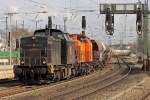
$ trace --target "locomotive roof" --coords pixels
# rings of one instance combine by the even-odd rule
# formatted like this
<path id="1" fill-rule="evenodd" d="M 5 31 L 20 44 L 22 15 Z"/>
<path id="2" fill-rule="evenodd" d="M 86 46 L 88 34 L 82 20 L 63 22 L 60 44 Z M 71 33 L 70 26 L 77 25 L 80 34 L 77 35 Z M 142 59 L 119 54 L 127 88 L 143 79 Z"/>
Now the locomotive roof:
<path id="1" fill-rule="evenodd" d="M 61 30 L 57 29 L 50 29 L 50 33 L 55 32 L 63 32 Z M 37 32 L 45 32 L 49 29 L 38 29 L 40 30 L 35 30 L 34 34 Z"/>

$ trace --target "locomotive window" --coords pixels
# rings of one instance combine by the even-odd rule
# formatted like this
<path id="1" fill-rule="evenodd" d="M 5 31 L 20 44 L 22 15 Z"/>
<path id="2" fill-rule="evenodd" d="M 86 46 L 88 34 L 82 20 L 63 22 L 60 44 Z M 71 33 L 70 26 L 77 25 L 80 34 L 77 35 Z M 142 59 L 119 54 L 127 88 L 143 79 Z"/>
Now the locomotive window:
<path id="1" fill-rule="evenodd" d="M 70 41 L 70 38 L 68 34 L 67 36 Z"/>
<path id="2" fill-rule="evenodd" d="M 80 38 L 80 41 L 83 42 L 87 41 L 87 39 L 85 38 Z"/>
<path id="3" fill-rule="evenodd" d="M 36 31 L 35 36 L 45 36 L 45 32 L 37 32 Z"/>
<path id="4" fill-rule="evenodd" d="M 66 39 L 65 38 L 63 34 L 58 34 L 58 38 L 62 39 Z"/>
<path id="5" fill-rule="evenodd" d="M 34 45 L 34 48 L 43 48 L 47 46 L 47 38 L 45 37 L 36 37 L 35 41 L 34 39 L 33 41 L 32 37 L 29 37 L 21 39 L 21 43 L 20 46 L 23 47 L 27 48 L 28 47 L 33 47 Z"/>
<path id="6" fill-rule="evenodd" d="M 68 36 L 68 35 L 65 34 L 64 36 L 66 40 L 70 40 Z"/>
<path id="7" fill-rule="evenodd" d="M 63 33 L 61 32 L 52 32 L 52 35 L 56 38 L 65 39 Z"/>
<path id="8" fill-rule="evenodd" d="M 29 38 L 24 38 L 22 39 L 21 40 L 21 44 L 25 44 L 32 43 L 32 40 Z"/>

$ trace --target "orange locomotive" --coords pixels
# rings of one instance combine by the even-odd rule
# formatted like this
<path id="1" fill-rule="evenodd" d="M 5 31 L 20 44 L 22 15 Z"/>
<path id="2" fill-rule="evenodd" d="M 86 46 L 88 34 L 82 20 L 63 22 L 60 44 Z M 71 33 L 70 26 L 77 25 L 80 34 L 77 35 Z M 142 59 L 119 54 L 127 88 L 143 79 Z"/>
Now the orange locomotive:
<path id="1" fill-rule="evenodd" d="M 102 56 L 105 56 L 104 53 L 106 50 L 107 49 L 105 45 L 102 43 L 95 40 L 92 40 L 85 35 L 83 34 L 73 34 L 71 35 L 70 36 L 70 37 L 74 43 L 73 46 L 74 51 L 75 49 L 75 59 L 76 63 L 75 64 L 76 72 L 81 73 L 90 73 L 90 71 L 95 69 L 99 69 L 100 68 L 101 70 L 103 66 L 104 68 L 103 61 L 104 59 L 105 61 L 107 60 L 102 58 L 105 58 Z"/>
<path id="2" fill-rule="evenodd" d="M 70 35 L 70 36 L 74 42 L 74 47 L 76 54 L 76 59 L 78 63 L 81 62 L 79 63 L 86 62 L 92 62 L 93 61 L 93 57 L 92 44 L 89 38 L 84 35 L 80 34 L 74 34 Z"/>

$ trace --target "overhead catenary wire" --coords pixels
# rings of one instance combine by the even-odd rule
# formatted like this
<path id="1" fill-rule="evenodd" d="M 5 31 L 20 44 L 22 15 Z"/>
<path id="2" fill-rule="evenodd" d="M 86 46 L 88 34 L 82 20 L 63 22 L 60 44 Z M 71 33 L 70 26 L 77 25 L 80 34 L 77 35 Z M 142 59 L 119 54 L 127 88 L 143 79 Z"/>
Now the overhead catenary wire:
<path id="1" fill-rule="evenodd" d="M 30 2 L 40 5 L 41 7 L 44 6 L 42 7 L 47 6 L 46 4 L 39 2 L 32 0 L 23 0 L 26 1 Z"/>

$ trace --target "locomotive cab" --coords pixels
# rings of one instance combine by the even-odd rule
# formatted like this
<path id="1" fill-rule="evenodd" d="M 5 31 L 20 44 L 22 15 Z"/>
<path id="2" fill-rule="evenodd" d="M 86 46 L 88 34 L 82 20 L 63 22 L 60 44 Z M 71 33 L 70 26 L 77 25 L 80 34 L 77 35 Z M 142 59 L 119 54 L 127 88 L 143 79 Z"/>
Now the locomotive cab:
<path id="1" fill-rule="evenodd" d="M 48 36 L 47 30 L 43 29 L 44 30 L 37 30 L 35 31 L 33 36 L 25 37 L 21 38 L 20 43 L 20 63 L 19 65 L 15 65 L 14 68 L 15 77 L 20 80 L 40 80 L 47 79 L 47 75 L 50 71 L 48 69 L 48 65 L 52 64 L 61 64 L 61 58 L 59 57 L 61 54 L 61 49 L 60 51 L 61 45 L 61 41 L 58 39 L 53 38 L 52 36 Z M 55 58 L 55 59 L 53 58 L 54 56 Z"/>
<path id="2" fill-rule="evenodd" d="M 15 65 L 14 68 L 15 77 L 18 78 L 20 79 L 18 80 L 43 80 L 50 79 L 54 78 L 55 70 L 59 70 L 61 66 L 66 66 L 68 64 L 73 64 L 74 62 L 74 50 L 72 49 L 73 41 L 70 39 L 69 34 L 65 33 L 62 32 L 62 31 L 54 29 L 43 29 L 41 30 L 37 30 L 34 32 L 34 36 L 27 37 L 21 38 L 20 46 L 21 50 L 20 55 L 20 65 Z M 55 66 L 60 66 L 60 67 L 55 68 L 57 67 Z"/>

